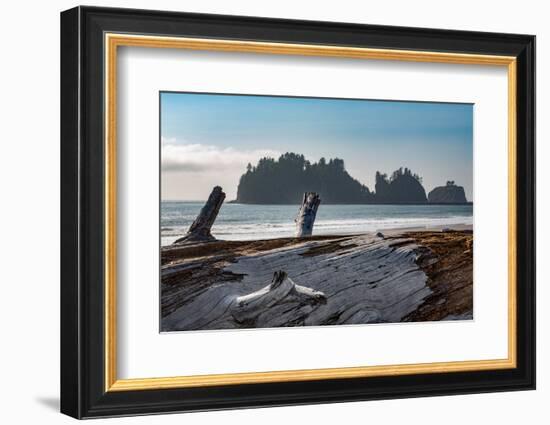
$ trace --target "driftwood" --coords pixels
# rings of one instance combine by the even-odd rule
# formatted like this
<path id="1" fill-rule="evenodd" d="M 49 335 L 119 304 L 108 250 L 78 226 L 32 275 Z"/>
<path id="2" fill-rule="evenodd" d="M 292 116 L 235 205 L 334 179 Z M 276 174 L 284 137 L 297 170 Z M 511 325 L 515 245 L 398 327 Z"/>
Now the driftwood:
<path id="1" fill-rule="evenodd" d="M 295 219 L 296 225 L 296 237 L 306 237 L 312 235 L 313 227 L 316 216 L 317 210 L 321 201 L 319 195 L 314 192 L 305 192 L 302 203 L 297 218 Z"/>
<path id="2" fill-rule="evenodd" d="M 162 248 L 161 293 L 161 327 L 163 331 L 318 325 L 355 324 L 408 321 L 465 319 L 472 318 L 472 235 L 463 233 L 419 232 L 420 236 L 411 234 L 377 236 L 373 234 L 342 236 L 314 236 L 305 239 L 285 238 L 255 241 L 217 241 L 203 244 L 172 246 Z"/>
<path id="3" fill-rule="evenodd" d="M 326 296 L 321 292 L 295 284 L 284 271 L 276 271 L 273 276 L 272 283 L 259 290 L 243 296 L 236 297 L 231 306 L 231 314 L 237 323 L 242 324 L 250 323 L 258 327 L 272 326 L 276 323 L 291 323 L 304 318 L 313 305 L 326 303 Z"/>
<path id="4" fill-rule="evenodd" d="M 207 201 L 194 221 L 185 236 L 175 241 L 174 244 L 179 244 L 183 243 L 200 241 L 201 242 L 212 241 L 216 239 L 211 234 L 211 228 L 215 220 L 224 201 L 226 195 L 220 186 L 213 187 L 213 189 Z"/>

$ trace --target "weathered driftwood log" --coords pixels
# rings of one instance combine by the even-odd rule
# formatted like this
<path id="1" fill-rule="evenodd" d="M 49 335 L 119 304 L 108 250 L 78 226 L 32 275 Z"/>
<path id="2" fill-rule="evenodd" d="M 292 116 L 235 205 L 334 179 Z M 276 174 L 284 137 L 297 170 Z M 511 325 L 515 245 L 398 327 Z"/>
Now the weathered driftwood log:
<path id="1" fill-rule="evenodd" d="M 174 244 L 179 244 L 187 242 L 194 242 L 211 241 L 216 239 L 211 234 L 211 228 L 215 220 L 224 201 L 226 195 L 220 186 L 213 187 L 213 189 L 207 201 L 194 221 L 185 236 L 175 241 Z"/>
<path id="2" fill-rule="evenodd" d="M 427 284 L 427 277 L 417 262 L 417 243 L 408 237 L 381 239 L 371 235 L 311 237 L 299 240 L 293 239 L 257 242 L 244 241 L 240 244 L 218 241 L 205 244 L 211 253 L 198 252 L 196 246 L 164 249 L 163 256 L 173 255 L 173 260 L 163 265 L 161 270 L 162 292 L 162 326 L 163 331 L 180 330 L 242 328 L 396 322 L 415 310 L 432 292 Z M 284 294 L 293 286 L 289 279 L 272 278 L 283 267 L 289 276 L 296 276 L 300 284 L 326 296 L 326 303 L 305 303 Z M 174 260 L 181 255 L 184 261 Z M 265 311 L 261 314 L 261 305 Z"/>
<path id="3" fill-rule="evenodd" d="M 383 239 L 372 234 L 313 236 L 305 239 L 285 238 L 255 241 L 218 241 L 188 245 L 184 244 L 163 247 L 161 253 L 161 327 L 163 331 L 180 331 L 200 329 L 230 329 L 286 326 L 356 324 L 407 321 L 472 319 L 472 234 L 465 232 L 419 232 L 402 234 L 387 234 Z M 280 273 L 281 269 L 297 280 L 298 286 L 291 279 Z"/>
<path id="4" fill-rule="evenodd" d="M 311 306 L 327 303 L 325 294 L 307 287 L 296 285 L 287 275 L 285 271 L 275 271 L 271 284 L 259 290 L 246 295 L 236 297 L 231 307 L 231 313 L 236 322 L 241 325 L 246 324 L 252 327 L 263 327 L 272 326 L 277 323 L 290 324 L 304 319 L 312 310 Z"/>
<path id="5" fill-rule="evenodd" d="M 319 195 L 314 192 L 305 192 L 303 199 L 302 204 L 297 217 L 295 220 L 296 224 L 296 237 L 304 237 L 311 236 L 315 219 L 316 217 L 317 210 L 321 201 Z"/>

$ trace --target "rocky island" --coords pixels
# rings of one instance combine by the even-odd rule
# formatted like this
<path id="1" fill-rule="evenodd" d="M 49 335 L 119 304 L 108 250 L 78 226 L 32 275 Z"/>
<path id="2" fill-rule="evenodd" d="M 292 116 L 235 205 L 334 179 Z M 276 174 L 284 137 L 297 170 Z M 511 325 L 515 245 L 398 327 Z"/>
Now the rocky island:
<path id="1" fill-rule="evenodd" d="M 447 181 L 446 185 L 434 188 L 428 195 L 428 200 L 430 203 L 451 204 L 459 204 L 467 202 L 465 194 L 463 187 L 455 185 L 455 181 Z"/>
<path id="2" fill-rule="evenodd" d="M 298 204 L 304 192 L 313 191 L 321 196 L 324 204 L 414 204 L 437 203 L 467 203 L 463 188 L 453 184 L 433 189 L 427 197 L 421 177 L 408 168 L 399 168 L 390 175 L 376 171 L 374 192 L 346 172 L 344 161 L 338 158 L 330 159 L 321 158 L 318 162 L 309 162 L 302 154 L 286 153 L 277 159 L 267 157 L 260 159 L 257 165 L 248 164 L 246 171 L 240 178 L 236 199 L 231 202 L 245 204 Z"/>

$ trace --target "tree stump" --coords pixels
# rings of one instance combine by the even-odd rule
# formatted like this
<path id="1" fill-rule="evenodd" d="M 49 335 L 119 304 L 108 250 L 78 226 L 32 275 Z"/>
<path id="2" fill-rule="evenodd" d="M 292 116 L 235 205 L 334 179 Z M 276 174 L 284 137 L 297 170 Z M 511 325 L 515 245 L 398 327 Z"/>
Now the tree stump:
<path id="1" fill-rule="evenodd" d="M 303 199 L 302 204 L 297 217 L 295 220 L 296 224 L 296 237 L 304 237 L 311 236 L 315 219 L 316 217 L 317 210 L 321 201 L 319 195 L 314 192 L 305 192 Z"/>
<path id="2" fill-rule="evenodd" d="M 216 239 L 211 234 L 211 228 L 215 221 L 226 195 L 220 186 L 213 187 L 213 189 L 207 201 L 194 221 L 185 236 L 175 241 L 174 244 L 179 244 L 187 242 L 197 242 L 212 241 Z"/>

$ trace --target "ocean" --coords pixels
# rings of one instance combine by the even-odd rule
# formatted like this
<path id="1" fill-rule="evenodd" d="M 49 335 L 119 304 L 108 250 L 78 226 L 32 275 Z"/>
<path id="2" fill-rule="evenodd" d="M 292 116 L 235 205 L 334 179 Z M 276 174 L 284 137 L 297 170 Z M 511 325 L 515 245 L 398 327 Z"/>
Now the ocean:
<path id="1" fill-rule="evenodd" d="M 326 205 L 320 204 L 313 230 L 313 235 L 334 234 L 349 234 L 397 228 L 443 226 L 448 226 L 460 224 L 473 225 L 473 205 Z M 224 203 L 212 228 L 212 233 L 217 239 L 234 240 L 268 239 L 293 236 L 295 229 L 294 221 L 299 209 L 299 205 L 252 205 Z M 161 201 L 161 246 L 169 245 L 184 235 L 204 204 L 204 202 L 180 201 Z"/>

